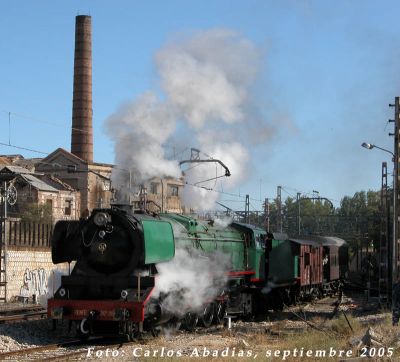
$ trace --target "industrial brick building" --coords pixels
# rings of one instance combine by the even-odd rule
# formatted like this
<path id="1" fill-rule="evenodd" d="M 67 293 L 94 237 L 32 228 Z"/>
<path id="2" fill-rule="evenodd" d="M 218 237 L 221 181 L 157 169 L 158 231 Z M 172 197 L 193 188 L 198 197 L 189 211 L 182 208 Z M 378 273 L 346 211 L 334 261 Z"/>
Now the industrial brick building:
<path id="1" fill-rule="evenodd" d="M 75 189 L 80 191 L 80 215 L 87 216 L 89 212 L 95 208 L 110 206 L 110 202 L 112 197 L 111 188 L 111 183 L 110 178 L 113 166 L 108 164 L 88 162 L 73 154 L 61 148 L 59 148 L 45 158 L 41 160 L 35 165 L 35 171 L 51 175 L 61 180 Z"/>

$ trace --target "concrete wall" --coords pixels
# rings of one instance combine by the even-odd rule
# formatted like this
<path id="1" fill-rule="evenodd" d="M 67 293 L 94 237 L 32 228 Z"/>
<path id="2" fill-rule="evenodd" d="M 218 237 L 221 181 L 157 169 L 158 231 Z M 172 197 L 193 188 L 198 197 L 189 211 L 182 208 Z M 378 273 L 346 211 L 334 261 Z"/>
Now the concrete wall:
<path id="1" fill-rule="evenodd" d="M 51 258 L 51 250 L 47 248 L 39 248 L 35 249 L 31 248 L 16 246 L 9 246 L 7 252 L 7 301 L 14 301 L 18 296 L 22 296 L 31 298 L 34 293 L 40 302 L 44 301 L 48 296 L 53 294 L 53 283 L 59 283 L 61 273 L 68 274 L 68 263 L 53 265 Z M 59 287 L 55 284 L 54 288 Z"/>

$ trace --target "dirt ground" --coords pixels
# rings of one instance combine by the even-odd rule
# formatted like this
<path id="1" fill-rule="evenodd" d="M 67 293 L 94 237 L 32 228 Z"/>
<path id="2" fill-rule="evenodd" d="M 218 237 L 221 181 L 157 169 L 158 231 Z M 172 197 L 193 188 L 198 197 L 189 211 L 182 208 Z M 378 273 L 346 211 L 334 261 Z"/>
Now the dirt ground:
<path id="1" fill-rule="evenodd" d="M 318 361 L 322 360 L 339 361 L 362 361 L 366 360 L 393 361 L 400 360 L 400 327 L 392 327 L 390 311 L 378 308 L 377 302 L 371 301 L 367 302 L 362 295 L 343 296 L 340 305 L 336 297 L 330 297 L 305 305 L 286 308 L 283 312 L 273 313 L 258 321 L 233 321 L 231 329 L 221 326 L 205 329 L 201 327 L 190 333 L 165 329 L 160 337 L 147 339 L 141 343 L 108 349 L 94 346 L 88 348 L 86 359 L 152 361 L 191 361 L 195 360 L 230 361 L 254 360 L 259 361 Z"/>
<path id="2" fill-rule="evenodd" d="M 196 360 L 209 361 L 318 361 L 322 360 L 333 361 L 358 361 L 375 360 L 400 361 L 400 327 L 391 326 L 391 311 L 380 308 L 375 300 L 366 301 L 363 295 L 345 295 L 340 304 L 337 297 L 328 297 L 313 303 L 285 308 L 282 312 L 272 312 L 258 320 L 245 321 L 241 320 L 232 320 L 232 325 L 230 329 L 225 326 L 214 326 L 206 329 L 201 327 L 190 333 L 179 330 L 164 329 L 158 338 L 147 336 L 143 341 L 135 343 L 124 343 L 102 346 L 96 345 L 84 347 L 82 355 L 78 356 L 53 359 L 54 360 L 148 361 L 179 361 L 183 362 Z M 51 330 L 51 321 L 43 320 L 4 325 L 0 326 L 0 360 L 2 352 L 12 351 L 62 340 L 71 334 L 63 325 L 55 332 Z"/>

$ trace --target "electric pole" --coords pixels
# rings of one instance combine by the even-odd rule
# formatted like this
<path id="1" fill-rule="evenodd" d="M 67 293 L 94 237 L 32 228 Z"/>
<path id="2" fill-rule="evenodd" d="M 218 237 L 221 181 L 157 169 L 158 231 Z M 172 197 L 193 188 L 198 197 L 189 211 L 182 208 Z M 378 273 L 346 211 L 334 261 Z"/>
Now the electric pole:
<path id="1" fill-rule="evenodd" d="M 279 232 L 283 233 L 283 229 L 282 212 L 282 207 L 281 188 L 283 187 L 279 186 L 277 188 L 277 224 Z"/>
<path id="2" fill-rule="evenodd" d="M 270 216 L 269 199 L 267 198 L 265 198 L 264 205 L 265 225 L 267 233 L 268 232 L 270 231 Z"/>
<path id="3" fill-rule="evenodd" d="M 394 165 L 393 170 L 393 234 L 392 241 L 390 244 L 391 266 L 390 285 L 393 293 L 393 287 L 396 282 L 398 277 L 399 245 L 399 239 L 398 235 L 400 210 L 399 209 L 399 194 L 398 190 L 399 178 L 399 162 L 400 146 L 399 141 L 400 121 L 399 117 L 400 113 L 400 102 L 399 97 L 395 97 L 395 104 L 389 104 L 389 106 L 395 108 L 394 129 L 394 134 L 393 132 L 394 140 L 394 153 L 393 161 Z M 392 298 L 393 301 L 393 294 Z"/>
<path id="4" fill-rule="evenodd" d="M 250 205 L 249 196 L 247 193 L 245 201 L 245 223 L 249 224 L 250 222 Z"/>
<path id="5" fill-rule="evenodd" d="M 298 230 L 298 235 L 302 234 L 301 233 L 301 211 L 300 207 L 301 193 L 298 192 L 297 194 L 297 198 L 298 214 L 297 218 Z"/>
<path id="6" fill-rule="evenodd" d="M 400 112 L 400 98 L 395 96 L 395 121 L 394 144 L 394 183 L 393 188 L 394 198 L 393 202 L 394 212 L 393 239 L 392 261 L 393 265 L 392 282 L 392 286 L 397 281 L 398 275 L 399 248 L 399 240 L 398 236 L 399 224 L 399 217 L 400 213 L 399 206 L 399 195 L 398 191 L 399 177 L 399 163 L 398 165 L 400 150 L 399 138 L 400 122 L 399 116 Z"/>

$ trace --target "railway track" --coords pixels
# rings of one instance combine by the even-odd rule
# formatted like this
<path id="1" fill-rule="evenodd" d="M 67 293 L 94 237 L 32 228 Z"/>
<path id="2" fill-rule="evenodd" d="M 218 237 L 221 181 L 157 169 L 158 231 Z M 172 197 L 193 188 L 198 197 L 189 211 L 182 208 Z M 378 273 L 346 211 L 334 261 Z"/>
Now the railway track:
<path id="1" fill-rule="evenodd" d="M 290 306 L 274 317 L 275 314 L 269 315 L 267 320 L 249 322 L 239 321 L 233 324 L 232 329 L 232 333 L 266 333 L 270 335 L 279 337 L 283 335 L 302 332 L 312 317 L 318 315 L 327 319 L 335 314 L 335 309 L 343 301 L 336 296 L 334 297 L 325 297 L 312 303 Z M 104 338 L 92 338 L 86 342 L 74 339 L 70 339 L 64 342 L 38 346 L 9 352 L 0 353 L 0 361 L 28 361 L 32 360 L 49 361 L 80 360 L 88 358 L 88 348 L 93 346 L 97 349 L 105 350 L 108 348 L 122 351 L 121 347 L 128 348 L 134 345 L 140 344 L 140 342 L 122 342 L 119 338 L 117 344 L 114 339 Z M 196 329 L 196 334 L 199 335 L 205 334 L 216 335 L 223 333 L 224 328 L 213 326 L 214 327 Z M 290 321 L 282 325 L 278 322 L 284 320 Z M 344 295 L 343 300 L 346 304 L 348 297 Z M 19 315 L 19 320 L 24 320 L 23 316 Z M 2 317 L 6 317 L 0 314 L 0 322 Z M 8 315 L 11 319 L 14 315 Z M 151 337 L 149 341 L 154 340 Z M 34 313 L 28 312 L 24 314 Z"/>
<path id="2" fill-rule="evenodd" d="M 102 337 L 96 337 L 84 342 L 80 340 L 76 339 L 63 342 L 39 346 L 31 347 L 13 351 L 1 353 L 0 356 L 0 361 L 30 361 L 34 360 L 47 361 L 57 361 L 68 360 L 72 357 L 87 356 L 88 346 L 93 345 L 101 345 L 107 340 Z M 121 345 L 121 343 L 118 344 L 110 345 L 115 347 Z"/>
<path id="3" fill-rule="evenodd" d="M 16 313 L 14 310 L 14 314 L 0 314 L 0 324 L 1 324 L 24 321 L 29 320 L 47 318 L 47 310 L 42 308 L 35 311 L 31 311 L 27 312 L 24 311 Z"/>

